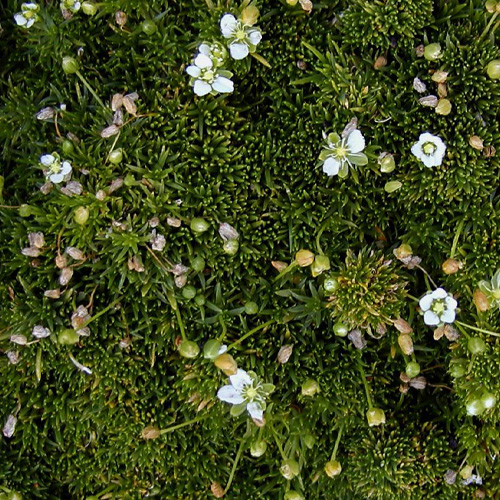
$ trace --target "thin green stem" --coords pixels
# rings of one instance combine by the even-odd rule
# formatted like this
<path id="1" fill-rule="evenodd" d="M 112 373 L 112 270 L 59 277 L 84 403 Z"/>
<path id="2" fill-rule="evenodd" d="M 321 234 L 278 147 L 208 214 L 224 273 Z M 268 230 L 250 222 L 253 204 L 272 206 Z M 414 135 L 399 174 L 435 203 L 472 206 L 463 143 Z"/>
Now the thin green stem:
<path id="1" fill-rule="evenodd" d="M 334 461 L 336 457 L 336 453 L 337 453 L 341 438 L 343 432 L 344 424 L 342 424 L 339 430 L 339 431 L 334 447 L 331 457 L 331 461 Z"/>
<path id="2" fill-rule="evenodd" d="M 79 328 L 80 329 L 81 329 L 87 326 L 92 322 L 107 312 L 113 307 L 121 301 L 123 297 L 120 297 L 114 301 L 98 313 L 92 317 L 86 322 L 82 324 Z"/>
<path id="3" fill-rule="evenodd" d="M 417 302 L 419 302 L 419 299 L 412 295 L 407 293 L 407 296 L 413 300 Z"/>
<path id="4" fill-rule="evenodd" d="M 328 218 L 321 226 L 316 237 L 316 247 L 319 255 L 323 255 L 324 253 L 322 250 L 320 242 L 322 234 L 326 228 L 327 224 L 330 222 Z"/>
<path id="5" fill-rule="evenodd" d="M 159 431 L 160 435 L 161 435 L 175 431 L 179 429 L 193 424 L 204 419 L 209 415 L 205 413 L 205 415 L 197 417 L 188 421 L 163 429 Z"/>
<path id="6" fill-rule="evenodd" d="M 461 333 L 468 339 L 470 338 L 469 334 L 466 332 L 464 328 L 460 325 L 458 321 L 456 321 L 457 326 Z"/>
<path id="7" fill-rule="evenodd" d="M 94 97 L 104 110 L 107 110 L 107 108 L 104 104 L 100 98 L 81 73 L 80 71 L 76 71 L 76 75 L 77 75 L 84 85 Z"/>
<path id="8" fill-rule="evenodd" d="M 455 321 L 455 323 L 469 329 L 479 332 L 498 337 L 500 337 L 500 333 L 472 326 L 465 323 L 459 321 Z"/>
<path id="9" fill-rule="evenodd" d="M 369 411 L 373 408 L 372 400 L 370 394 L 370 392 L 367 380 L 366 381 L 366 376 L 360 357 L 358 357 L 357 360 L 358 367 L 362 377 L 363 384 L 365 389 Z"/>
<path id="10" fill-rule="evenodd" d="M 462 219 L 459 223 L 453 240 L 452 245 L 450 252 L 450 258 L 454 258 L 456 251 L 458 243 L 459 238 L 461 234 L 465 221 L 465 219 Z"/>
<path id="11" fill-rule="evenodd" d="M 222 332 L 218 339 L 219 342 L 222 342 L 224 339 L 227 332 L 227 327 L 224 320 L 223 320 L 222 316 L 219 316 L 219 322 L 222 328 Z"/>
<path id="12" fill-rule="evenodd" d="M 426 280 L 426 284 L 429 289 L 431 288 L 428 281 L 429 280 L 435 288 L 438 288 L 437 284 L 435 283 L 430 275 L 424 268 L 419 265 L 415 266 L 424 273 L 424 279 Z"/>
<path id="13" fill-rule="evenodd" d="M 288 458 L 285 454 L 280 442 L 278 438 L 278 436 L 272 424 L 270 424 L 270 428 L 273 435 L 278 448 L 283 460 L 287 460 Z"/>
<path id="14" fill-rule="evenodd" d="M 279 279 L 292 270 L 299 265 L 297 263 L 295 260 L 282 271 L 276 276 L 275 281 L 279 280 Z"/>
<path id="15" fill-rule="evenodd" d="M 244 445 L 246 441 L 242 438 L 237 454 L 233 463 L 233 466 L 226 486 L 224 490 L 224 495 L 227 493 L 230 487 L 234 477 L 234 475 L 236 471 L 237 465 L 241 457 L 243 450 Z"/>
<path id="16" fill-rule="evenodd" d="M 480 36 L 479 39 L 480 40 L 487 34 L 492 25 L 495 21 L 498 15 L 498 12 L 495 12 L 491 18 L 489 22 L 484 30 Z"/>
<path id="17" fill-rule="evenodd" d="M 186 336 L 184 326 L 182 320 L 182 319 L 178 305 L 175 307 L 175 311 L 178 323 L 181 333 L 183 340 L 186 340 Z"/>
<path id="18" fill-rule="evenodd" d="M 227 352 L 233 348 L 258 331 L 266 327 L 275 322 L 275 320 L 269 320 L 263 324 L 257 327 L 256 327 L 248 332 L 239 339 L 234 342 L 228 346 Z"/>

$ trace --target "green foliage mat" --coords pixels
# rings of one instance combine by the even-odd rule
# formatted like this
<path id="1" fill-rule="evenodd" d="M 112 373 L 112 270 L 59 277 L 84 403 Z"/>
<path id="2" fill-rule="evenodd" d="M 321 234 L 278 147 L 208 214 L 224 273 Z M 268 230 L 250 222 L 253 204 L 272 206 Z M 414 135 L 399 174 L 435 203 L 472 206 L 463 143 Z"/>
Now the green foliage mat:
<path id="1" fill-rule="evenodd" d="M 203 499 L 222 496 L 229 499 L 435 499 L 500 498 L 500 406 L 499 281 L 494 274 L 500 266 L 499 212 L 500 80 L 490 62 L 500 59 L 497 32 L 500 3 L 475 0 L 317 0 L 308 14 L 306 1 L 259 0 L 261 41 L 244 60 L 226 59 L 235 91 L 198 97 L 186 71 L 202 41 L 226 43 L 218 25 L 225 12 L 240 16 L 249 3 L 215 0 L 106 0 L 87 16 L 82 9 L 64 19 L 58 1 L 40 1 L 39 18 L 30 29 L 15 25 L 14 15 L 22 10 L 20 1 L 8 0 L 0 5 L 0 221 L 0 374 L 0 498 L 81 499 Z M 356 126 L 366 140 L 363 156 L 345 177 L 325 175 L 320 157 L 329 133 L 348 136 Z M 259 386 L 264 417 L 252 419 L 244 404 L 232 406 L 216 397 L 236 365 L 271 386 Z M 441 286 L 458 301 L 455 324 L 426 326 L 418 298 Z M 447 147 L 441 164 L 428 169 L 411 151 L 424 131 L 439 137 Z M 56 152 L 72 165 L 71 182 L 47 184 L 39 157 Z M 204 345 L 217 338 L 230 348 L 225 356 L 212 352 Z M 122 115 L 116 116 L 110 105 L 114 94 Z"/>

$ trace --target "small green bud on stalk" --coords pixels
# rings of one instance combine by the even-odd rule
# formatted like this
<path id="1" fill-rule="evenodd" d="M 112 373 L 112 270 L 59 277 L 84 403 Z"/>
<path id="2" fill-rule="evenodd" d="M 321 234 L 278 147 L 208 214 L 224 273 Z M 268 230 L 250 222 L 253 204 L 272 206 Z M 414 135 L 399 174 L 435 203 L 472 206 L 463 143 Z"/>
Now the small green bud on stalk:
<path id="1" fill-rule="evenodd" d="M 317 277 L 325 271 L 329 270 L 330 268 L 330 262 L 328 257 L 324 255 L 316 255 L 313 262 L 311 266 L 311 272 L 313 277 Z"/>
<path id="2" fill-rule="evenodd" d="M 299 465 L 297 461 L 292 459 L 288 459 L 283 462 L 280 468 L 281 473 L 287 480 L 291 480 L 295 477 L 300 473 L 300 469 Z"/>
<path id="3" fill-rule="evenodd" d="M 157 31 L 157 27 L 156 23 L 152 20 L 145 20 L 142 24 L 142 28 L 143 32 L 147 35 L 152 35 Z"/>
<path id="4" fill-rule="evenodd" d="M 340 474 L 342 470 L 342 468 L 340 462 L 336 460 L 332 460 L 332 461 L 327 462 L 324 468 L 325 472 L 328 477 L 332 478 Z"/>
<path id="5" fill-rule="evenodd" d="M 405 258 L 410 257 L 414 254 L 413 253 L 411 246 L 407 244 L 403 244 L 396 248 L 393 252 L 396 257 L 396 258 L 400 260 Z"/>
<path id="6" fill-rule="evenodd" d="M 432 43 L 424 47 L 424 57 L 429 61 L 435 61 L 442 57 L 441 47 L 439 43 Z"/>
<path id="7" fill-rule="evenodd" d="M 178 350 L 181 355 L 181 356 L 192 359 L 197 357 L 200 351 L 199 347 L 198 346 L 195 342 L 187 340 L 182 340 L 178 347 Z"/>
<path id="8" fill-rule="evenodd" d="M 205 296 L 201 294 L 198 294 L 194 299 L 196 305 L 201 306 L 205 305 L 206 301 Z"/>
<path id="9" fill-rule="evenodd" d="M 335 323 L 333 327 L 333 331 L 335 335 L 341 337 L 345 337 L 348 335 L 349 331 L 348 327 L 344 323 L 338 322 L 336 323 Z"/>
<path id="10" fill-rule="evenodd" d="M 304 443 L 308 449 L 312 449 L 316 443 L 316 437 L 311 434 L 306 434 L 308 435 L 304 436 Z"/>
<path id="11" fill-rule="evenodd" d="M 284 500 L 304 500 L 304 498 L 301 494 L 296 491 L 292 490 L 289 490 L 285 495 Z M 287 0 L 287 2 L 290 2 L 290 0 Z"/>
<path id="12" fill-rule="evenodd" d="M 63 71 L 67 74 L 72 74 L 76 73 L 79 69 L 79 65 L 77 60 L 74 58 L 69 56 L 65 56 L 63 59 L 62 64 Z"/>
<path id="13" fill-rule="evenodd" d="M 304 396 L 314 396 L 315 394 L 320 392 L 320 388 L 318 383 L 314 380 L 312 379 L 308 379 L 302 384 L 301 393 Z"/>
<path id="14" fill-rule="evenodd" d="M 26 204 L 24 204 L 19 207 L 19 215 L 24 218 L 29 217 L 29 216 L 34 214 L 35 212 L 34 208 Z"/>
<path id="15" fill-rule="evenodd" d="M 394 171 L 396 166 L 394 158 L 395 157 L 391 154 L 387 153 L 383 153 L 379 158 L 378 160 L 380 167 L 381 172 L 384 173 L 390 173 Z"/>
<path id="16" fill-rule="evenodd" d="M 250 302 L 245 303 L 244 307 L 245 311 L 245 313 L 249 315 L 253 315 L 257 313 L 259 309 L 258 305 L 254 302 L 252 301 L 248 301 Z"/>
<path id="17" fill-rule="evenodd" d="M 295 260 L 297 264 L 301 267 L 307 267 L 311 265 L 314 261 L 314 255 L 311 251 L 303 249 L 301 249 L 296 253 Z"/>
<path id="18" fill-rule="evenodd" d="M 238 252 L 239 246 L 238 240 L 226 240 L 223 245 L 223 249 L 225 253 L 232 256 L 236 254 Z"/>
<path id="19" fill-rule="evenodd" d="M 203 349 L 203 355 L 205 359 L 208 359 L 213 360 L 219 356 L 219 351 L 222 345 L 218 340 L 212 339 L 206 342 Z"/>
<path id="20" fill-rule="evenodd" d="M 406 365 L 405 374 L 410 378 L 414 378 L 418 376 L 420 372 L 420 365 L 416 362 L 411 362 Z"/>
<path id="21" fill-rule="evenodd" d="M 190 300 L 194 298 L 196 295 L 196 289 L 194 286 L 190 285 L 186 286 L 182 289 L 182 295 L 186 300 Z"/>
<path id="22" fill-rule="evenodd" d="M 387 193 L 391 193 L 396 191 L 400 189 L 402 187 L 402 183 L 399 181 L 390 181 L 385 184 L 384 189 Z"/>
<path id="23" fill-rule="evenodd" d="M 87 1 L 86 1 L 82 3 L 81 8 L 82 10 L 86 15 L 93 16 L 97 13 L 97 7 L 94 3 Z"/>
<path id="24" fill-rule="evenodd" d="M 326 277 L 325 282 L 324 280 L 323 286 L 324 290 L 328 293 L 333 293 L 338 289 L 339 285 L 338 281 L 336 278 L 332 277 Z"/>
<path id="25" fill-rule="evenodd" d="M 61 147 L 64 154 L 68 155 L 74 152 L 74 147 L 73 142 L 68 139 L 65 139 L 63 142 Z"/>
<path id="26" fill-rule="evenodd" d="M 202 272 L 205 268 L 205 260 L 201 257 L 196 257 L 192 259 L 191 264 L 192 269 L 196 272 Z"/>
<path id="27" fill-rule="evenodd" d="M 193 218 L 190 226 L 193 232 L 200 234 L 208 230 L 209 226 L 205 219 L 201 218 Z"/>
<path id="28" fill-rule="evenodd" d="M 379 408 L 370 408 L 366 413 L 367 420 L 370 427 L 373 426 L 378 426 L 384 424 L 385 424 L 386 420 L 385 414 L 383 410 Z"/>
<path id="29" fill-rule="evenodd" d="M 466 408 L 467 414 L 472 416 L 476 416 L 482 414 L 485 410 L 485 408 L 483 402 L 479 399 L 473 399 L 467 403 Z"/>
<path id="30" fill-rule="evenodd" d="M 60 332 L 58 336 L 58 340 L 59 344 L 66 345 L 72 345 L 78 342 L 79 340 L 79 336 L 74 329 L 65 329 Z"/>
<path id="31" fill-rule="evenodd" d="M 442 98 L 444 99 L 440 99 L 435 109 L 435 112 L 440 115 L 446 116 L 450 113 L 452 109 L 452 105 L 450 101 L 448 99 Z"/>
<path id="32" fill-rule="evenodd" d="M 485 352 L 487 348 L 486 344 L 483 339 L 482 339 L 478 337 L 471 337 L 468 341 L 468 349 L 471 354 L 477 355 L 481 354 Z"/>
<path id="33" fill-rule="evenodd" d="M 257 458 L 265 454 L 265 453 L 267 449 L 267 443 L 263 440 L 258 440 L 253 442 L 252 442 L 250 446 L 250 453 L 252 456 Z"/>
<path id="34" fill-rule="evenodd" d="M 496 80 L 496 79 L 500 79 L 500 59 L 498 59 L 490 61 L 487 67 L 487 73 L 490 78 Z"/>
<path id="35" fill-rule="evenodd" d="M 487 0 L 485 4 L 485 7 L 488 13 L 494 13 L 496 10 L 497 4 L 497 0 Z"/>
<path id="36" fill-rule="evenodd" d="M 487 392 L 482 395 L 481 399 L 481 403 L 482 403 L 485 409 L 489 409 L 493 408 L 496 404 L 497 400 L 496 396 L 493 393 Z"/>
<path id="37" fill-rule="evenodd" d="M 85 225 L 89 218 L 89 212 L 87 208 L 82 206 L 80 206 L 75 210 L 74 215 L 74 219 L 77 224 L 81 225 Z"/>
<path id="38" fill-rule="evenodd" d="M 111 152 L 109 155 L 109 161 L 114 164 L 118 164 L 122 161 L 123 157 L 123 152 L 121 148 Z"/>
<path id="39" fill-rule="evenodd" d="M 466 373 L 466 359 L 458 359 L 451 363 L 450 368 L 450 372 L 451 376 L 455 378 L 459 378 L 463 377 Z"/>

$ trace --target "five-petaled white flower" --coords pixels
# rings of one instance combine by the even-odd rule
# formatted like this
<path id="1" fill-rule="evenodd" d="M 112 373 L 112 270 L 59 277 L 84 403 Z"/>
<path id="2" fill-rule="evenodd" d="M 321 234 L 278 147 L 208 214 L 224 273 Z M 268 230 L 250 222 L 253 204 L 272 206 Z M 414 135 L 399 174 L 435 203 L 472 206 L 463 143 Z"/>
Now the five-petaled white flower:
<path id="1" fill-rule="evenodd" d="M 319 158 L 323 162 L 323 172 L 330 176 L 338 175 L 342 178 L 347 177 L 350 166 L 355 165 L 362 166 L 368 164 L 368 159 L 364 153 L 362 153 L 365 147 L 365 140 L 362 134 L 359 130 L 355 129 L 342 138 L 337 133 L 332 133 L 327 136 L 327 144 L 322 151 Z"/>
<path id="2" fill-rule="evenodd" d="M 412 146 L 411 151 L 419 160 L 423 162 L 425 166 L 430 168 L 441 165 L 446 151 L 446 146 L 442 139 L 427 132 L 420 135 L 417 143 Z"/>
<path id="3" fill-rule="evenodd" d="M 206 47 L 211 48 L 205 44 L 200 45 L 200 51 L 194 60 L 194 64 L 187 67 L 186 71 L 193 79 L 193 85 L 195 94 L 199 96 L 203 96 L 210 93 L 216 94 L 217 92 L 224 93 L 228 93 L 233 92 L 234 88 L 233 82 L 229 79 L 232 75 L 230 72 L 219 68 L 219 55 L 214 56 L 215 51 L 208 51 Z M 206 52 L 211 53 L 212 57 L 206 54 Z M 205 53 L 201 52 L 202 49 Z"/>
<path id="4" fill-rule="evenodd" d="M 38 14 L 39 8 L 37 4 L 33 2 L 23 3 L 21 6 L 21 12 L 14 15 L 14 19 L 17 25 L 27 28 L 30 28 L 39 18 Z"/>
<path id="5" fill-rule="evenodd" d="M 424 314 L 424 324 L 431 326 L 435 326 L 454 323 L 456 314 L 457 302 L 452 295 L 448 293 L 442 288 L 437 288 L 436 290 L 427 293 L 420 299 L 419 304 L 420 308 Z"/>
<path id="6" fill-rule="evenodd" d="M 60 7 L 62 11 L 66 10 L 72 13 L 75 13 L 79 11 L 81 7 L 81 2 L 77 0 L 62 0 L 60 4 Z"/>
<path id="7" fill-rule="evenodd" d="M 219 389 L 217 396 L 220 400 L 234 405 L 231 409 L 231 415 L 236 416 L 241 415 L 246 409 L 252 418 L 262 420 L 264 411 L 266 408 L 266 403 L 265 398 L 274 391 L 274 385 L 260 382 L 255 373 L 238 369 L 236 374 L 229 377 L 231 385 L 226 385 Z"/>
<path id="8" fill-rule="evenodd" d="M 244 24 L 241 20 L 237 20 L 232 14 L 225 14 L 220 21 L 220 27 L 222 35 L 227 39 L 230 40 L 228 47 L 232 58 L 236 60 L 244 59 L 250 52 L 255 52 L 256 47 L 262 38 L 261 31 L 257 28 Z"/>
<path id="9" fill-rule="evenodd" d="M 51 154 L 45 154 L 40 157 L 40 161 L 41 165 L 47 169 L 46 176 L 49 181 L 55 184 L 60 183 L 64 180 L 67 175 L 71 173 L 72 169 L 70 162 L 66 161 L 61 161 L 60 156 L 55 151 Z"/>

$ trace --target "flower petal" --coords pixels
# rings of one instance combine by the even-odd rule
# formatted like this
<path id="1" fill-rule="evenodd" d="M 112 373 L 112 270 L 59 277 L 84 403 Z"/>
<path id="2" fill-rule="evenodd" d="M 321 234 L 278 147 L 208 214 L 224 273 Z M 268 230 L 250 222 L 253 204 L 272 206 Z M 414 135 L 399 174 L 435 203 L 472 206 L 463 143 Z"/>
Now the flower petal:
<path id="1" fill-rule="evenodd" d="M 194 78 L 197 78 L 201 73 L 201 69 L 198 67 L 194 65 L 191 65 L 186 68 L 186 72 L 191 76 Z"/>
<path id="2" fill-rule="evenodd" d="M 227 345 L 221 345 L 221 346 L 218 351 L 217 354 L 218 355 L 225 353 L 227 350 Z"/>
<path id="3" fill-rule="evenodd" d="M 48 167 L 49 166 L 55 161 L 55 157 L 53 155 L 49 154 L 45 154 L 40 157 L 40 161 L 42 164 L 43 165 Z"/>
<path id="4" fill-rule="evenodd" d="M 434 299 L 433 298 L 432 293 L 428 293 L 422 297 L 419 302 L 420 309 L 425 312 L 426 311 L 430 308 Z"/>
<path id="5" fill-rule="evenodd" d="M 238 27 L 238 23 L 235 17 L 231 14 L 226 14 L 221 18 L 220 25 L 222 35 L 226 38 L 231 38 Z"/>
<path id="6" fill-rule="evenodd" d="M 430 156 L 423 154 L 424 155 L 420 158 L 426 167 L 430 168 L 441 165 L 441 159 L 435 157 L 435 155 Z"/>
<path id="7" fill-rule="evenodd" d="M 62 182 L 64 178 L 64 175 L 60 173 L 56 173 L 58 174 L 53 174 L 49 176 L 49 180 L 55 184 Z"/>
<path id="8" fill-rule="evenodd" d="M 452 297 L 451 296 L 447 296 L 445 299 L 445 302 L 449 310 L 454 310 L 457 308 L 458 304 L 456 300 Z"/>
<path id="9" fill-rule="evenodd" d="M 211 53 L 211 49 L 209 45 L 205 43 L 202 43 L 199 47 L 198 49 L 199 53 L 206 55 L 208 57 L 210 57 Z"/>
<path id="10" fill-rule="evenodd" d="M 444 323 L 453 323 L 455 319 L 456 315 L 455 310 L 451 309 L 449 309 L 442 313 L 440 317 L 440 321 Z"/>
<path id="11" fill-rule="evenodd" d="M 443 299 L 447 297 L 448 295 L 448 293 L 442 288 L 440 287 L 438 288 L 432 292 L 432 297 L 435 299 Z"/>
<path id="12" fill-rule="evenodd" d="M 350 153 L 358 153 L 364 150 L 365 146 L 365 140 L 363 136 L 360 131 L 356 129 L 349 134 L 347 138 L 347 145 Z"/>
<path id="13" fill-rule="evenodd" d="M 240 393 L 234 386 L 230 385 L 226 385 L 219 389 L 217 396 L 220 400 L 232 404 L 240 404 L 244 402 L 244 398 L 242 397 Z"/>
<path id="14" fill-rule="evenodd" d="M 224 93 L 228 93 L 233 92 L 234 88 L 234 84 L 233 83 L 230 79 L 220 76 L 218 76 L 215 80 L 212 85 L 213 89 L 219 92 Z"/>
<path id="15" fill-rule="evenodd" d="M 238 390 L 243 390 L 243 388 L 247 386 L 252 384 L 252 379 L 247 373 L 247 372 L 241 369 L 238 369 L 236 374 L 229 377 L 231 384 Z"/>
<path id="16" fill-rule="evenodd" d="M 211 92 L 212 88 L 209 84 L 204 81 L 200 80 L 196 80 L 194 84 L 194 90 L 195 94 L 199 96 L 203 96 Z"/>
<path id="17" fill-rule="evenodd" d="M 262 420 L 263 418 L 263 410 L 259 404 L 260 403 L 252 402 L 247 405 L 247 410 L 252 418 L 259 419 L 257 420 Z"/>
<path id="18" fill-rule="evenodd" d="M 429 310 L 425 312 L 424 317 L 424 323 L 427 325 L 431 326 L 435 326 L 439 324 L 440 323 L 440 319 L 439 318 L 433 311 Z"/>
<path id="19" fill-rule="evenodd" d="M 34 24 L 36 19 L 34 18 L 30 18 L 27 23 L 26 26 L 28 28 L 30 28 Z"/>
<path id="20" fill-rule="evenodd" d="M 60 172 L 61 174 L 66 175 L 72 171 L 72 167 L 70 163 L 68 161 L 64 161 L 62 164 L 61 172 Z"/>
<path id="21" fill-rule="evenodd" d="M 341 162 L 335 158 L 333 157 L 328 157 L 323 164 L 323 172 L 330 176 L 332 176 L 337 175 L 341 166 Z"/>
<path id="22" fill-rule="evenodd" d="M 411 151 L 413 155 L 420 159 L 422 158 L 424 154 L 422 149 L 422 145 L 419 141 L 412 146 Z"/>
<path id="23" fill-rule="evenodd" d="M 24 26 L 26 25 L 28 21 L 27 20 L 21 13 L 18 13 L 14 15 L 14 19 L 15 21 L 18 26 Z"/>
<path id="24" fill-rule="evenodd" d="M 213 65 L 212 60 L 207 56 L 205 54 L 199 53 L 196 57 L 194 61 L 194 64 L 199 68 L 203 69 L 207 68 L 211 68 Z"/>
<path id="25" fill-rule="evenodd" d="M 230 53 L 232 58 L 236 60 L 240 60 L 244 58 L 248 55 L 249 51 L 249 49 L 247 45 L 243 43 L 239 43 L 237 42 L 235 43 L 231 43 L 229 46 Z"/>
<path id="26" fill-rule="evenodd" d="M 248 38 L 250 43 L 255 46 L 262 40 L 262 35 L 260 31 L 255 29 L 248 32 Z"/>

